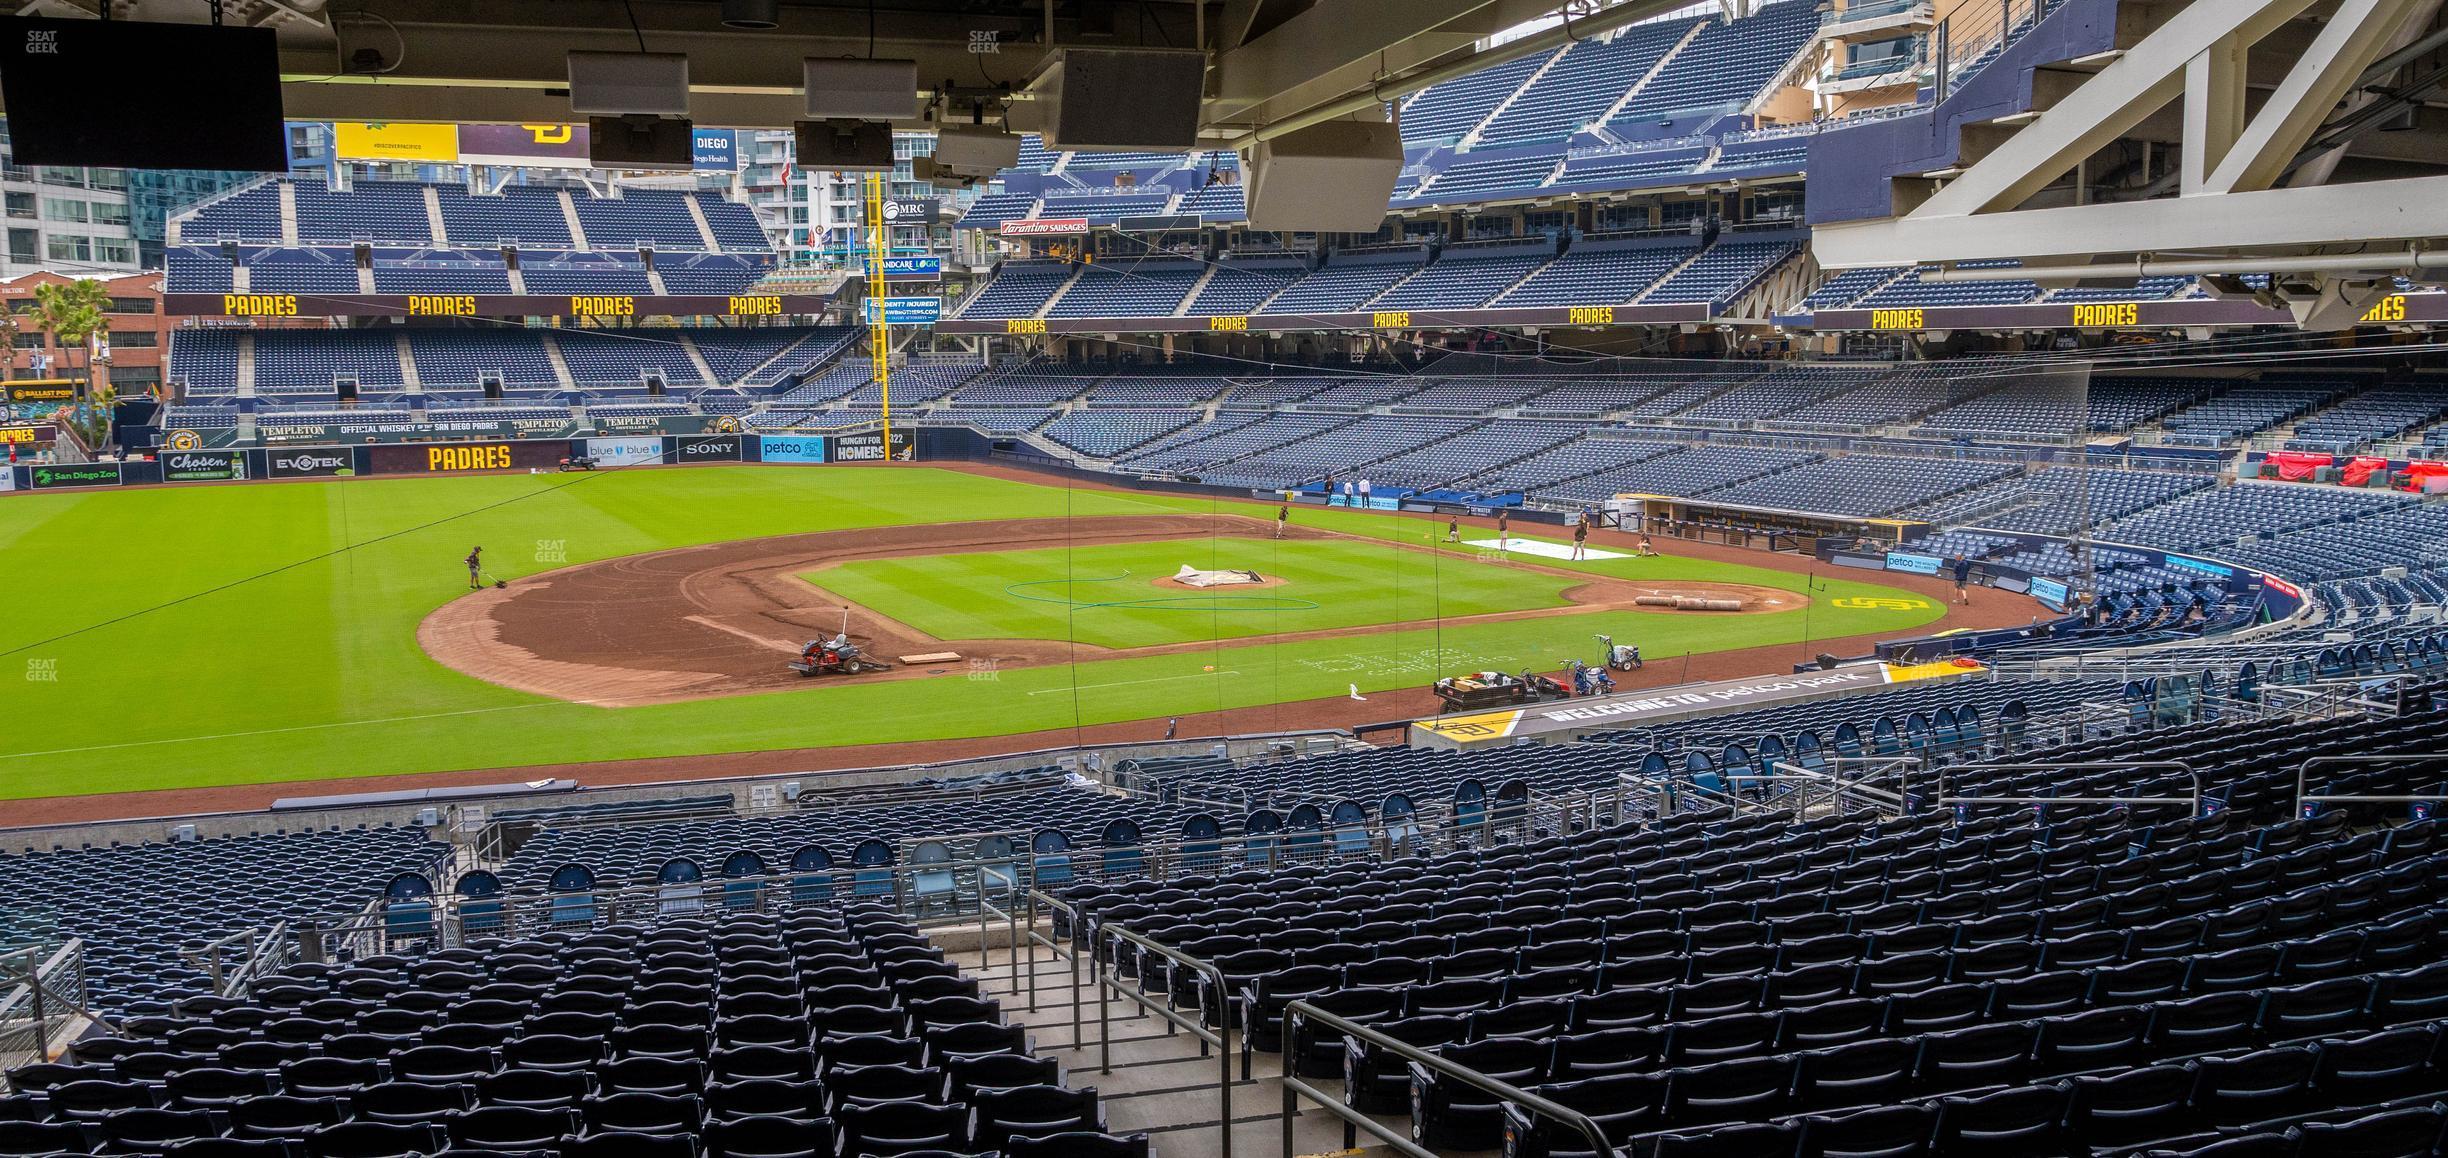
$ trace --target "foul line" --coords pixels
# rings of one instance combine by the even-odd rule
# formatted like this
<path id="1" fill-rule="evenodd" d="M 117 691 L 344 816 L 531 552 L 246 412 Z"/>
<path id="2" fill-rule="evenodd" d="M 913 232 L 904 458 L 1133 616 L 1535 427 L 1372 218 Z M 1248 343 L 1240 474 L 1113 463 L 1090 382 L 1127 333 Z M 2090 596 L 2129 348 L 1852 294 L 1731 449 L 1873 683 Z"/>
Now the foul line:
<path id="1" fill-rule="evenodd" d="M 511 705 L 365 720 L 356 720 L 185 737 L 86 746 L 82 747 L 0 754 L 0 761 L 175 744 L 216 741 L 278 734 L 395 723 L 561 706 L 586 706 L 609 702 L 600 700 L 570 700 Z"/>
<path id="2" fill-rule="evenodd" d="M 1146 679 L 1082 685 L 1032 691 L 1025 693 L 1030 696 L 1065 693 L 1088 690 L 1199 678 L 1215 678 L 1236 677 L 1242 673 L 1236 670 L 1194 673 Z"/>

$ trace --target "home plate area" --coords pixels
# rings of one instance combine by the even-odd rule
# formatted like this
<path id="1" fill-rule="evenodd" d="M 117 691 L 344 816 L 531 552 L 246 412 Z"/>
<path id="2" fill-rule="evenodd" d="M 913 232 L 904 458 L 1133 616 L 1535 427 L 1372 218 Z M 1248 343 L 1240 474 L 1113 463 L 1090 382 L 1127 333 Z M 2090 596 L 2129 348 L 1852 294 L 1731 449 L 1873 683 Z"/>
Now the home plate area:
<path id="1" fill-rule="evenodd" d="M 1571 545 L 1526 538 L 1512 538 L 1501 543 L 1495 539 L 1473 540 L 1465 541 L 1464 545 L 1485 550 L 1543 558 L 1566 560 L 1572 559 Z M 1632 557 L 1627 554 L 1594 548 L 1585 548 L 1580 557 L 1585 560 L 1610 560 Z"/>

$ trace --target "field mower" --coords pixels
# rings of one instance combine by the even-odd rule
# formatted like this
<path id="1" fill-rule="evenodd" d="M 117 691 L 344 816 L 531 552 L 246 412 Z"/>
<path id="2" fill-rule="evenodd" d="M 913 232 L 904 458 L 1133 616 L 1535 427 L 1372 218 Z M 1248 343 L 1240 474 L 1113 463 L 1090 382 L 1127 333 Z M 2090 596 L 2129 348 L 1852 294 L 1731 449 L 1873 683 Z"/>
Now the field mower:
<path id="1" fill-rule="evenodd" d="M 561 458 L 558 469 L 563 472 L 574 471 L 595 471 L 599 464 L 598 459 L 592 456 L 575 455 Z"/>

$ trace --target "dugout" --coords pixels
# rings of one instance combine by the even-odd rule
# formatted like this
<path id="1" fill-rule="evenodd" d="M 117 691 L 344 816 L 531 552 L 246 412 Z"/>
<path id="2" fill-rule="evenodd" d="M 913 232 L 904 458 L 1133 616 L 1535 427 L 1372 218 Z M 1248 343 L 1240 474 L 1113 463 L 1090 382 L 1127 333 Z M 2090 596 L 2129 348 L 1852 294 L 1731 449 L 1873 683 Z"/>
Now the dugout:
<path id="1" fill-rule="evenodd" d="M 1723 503 L 1652 494 L 1620 494 L 1607 504 L 1619 527 L 1624 531 L 1756 549 L 1793 551 L 1816 554 L 1821 540 L 1874 543 L 1883 551 L 1933 529 L 1925 521 L 1835 516 L 1801 511 Z"/>

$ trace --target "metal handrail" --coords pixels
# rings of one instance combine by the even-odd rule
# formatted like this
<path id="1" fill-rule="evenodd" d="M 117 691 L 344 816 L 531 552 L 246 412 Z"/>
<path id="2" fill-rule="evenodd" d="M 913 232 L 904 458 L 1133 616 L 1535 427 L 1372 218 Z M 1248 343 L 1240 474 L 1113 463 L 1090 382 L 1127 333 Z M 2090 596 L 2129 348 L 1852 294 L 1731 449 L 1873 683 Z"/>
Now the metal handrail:
<path id="1" fill-rule="evenodd" d="M 2448 763 L 2448 753 L 2433 752 L 2371 755 L 2338 755 L 2311 757 L 2298 766 L 2297 775 L 2295 816 L 2302 816 L 2305 804 L 2411 804 L 2448 802 L 2448 796 L 2432 795 L 2377 796 L 2373 795 L 2307 795 L 2308 777 L 2314 766 L 2358 764 L 2415 763 L 2430 761 Z"/>
<path id="2" fill-rule="evenodd" d="M 1027 938 L 1031 945 L 1031 966 L 1025 981 L 1030 1013 L 1038 1009 L 1035 980 L 1034 946 L 1044 946 L 1060 960 L 1069 960 L 1071 976 L 1072 1046 L 1078 1049 L 1084 1039 L 1079 1002 L 1081 985 L 1079 952 L 1066 950 L 1054 939 L 1037 931 L 1036 911 L 1039 905 L 1065 913 L 1075 938 L 1079 929 L 1080 916 L 1076 907 L 1039 890 L 1032 889 L 1027 893 L 1031 912 Z"/>
<path id="3" fill-rule="evenodd" d="M 1223 1158 L 1233 1158 L 1232 1068 L 1230 994 L 1225 992 L 1225 977 L 1214 963 L 1184 954 L 1127 929 L 1099 929 L 1099 935 L 1110 933 L 1120 942 L 1127 942 L 1212 979 L 1223 1013 L 1220 1024 L 1210 1031 L 1200 1020 L 1183 1017 L 1168 1007 L 1102 976 L 1099 980 L 1100 1073 L 1111 1074 L 1110 1002 L 1104 995 L 1109 992 L 1122 996 L 1200 1040 L 1202 1057 L 1212 1047 L 1220 1065 L 1218 1092 L 1220 1101 L 1220 1152 Z"/>
<path id="4" fill-rule="evenodd" d="M 2042 762 L 1975 764 L 1939 768 L 1939 808 L 1966 805 L 2045 805 L 2068 804 L 2099 805 L 2188 804 L 2194 816 L 2202 815 L 2203 804 L 2208 794 L 2206 776 L 2185 762 L 2165 760 L 2084 762 Z M 1981 771 L 2023 771 L 2036 769 L 2059 771 L 2136 771 L 2150 769 L 2181 771 L 2192 781 L 2193 791 L 2189 797 L 1955 797 L 1947 792 L 1955 773 Z"/>
<path id="5" fill-rule="evenodd" d="M 1613 1158 L 1619 1153 L 1595 1121 L 1575 1110 L 1457 1064 L 1439 1056 L 1297 999 L 1287 1005 L 1283 1015 L 1282 1039 L 1288 1050 L 1296 1020 L 1305 1018 L 1447 1076 L 1576 1130 L 1589 1142 L 1593 1154 Z M 1354 1148 L 1353 1128 L 1362 1130 L 1411 1158 L 1439 1158 L 1436 1154 L 1377 1122 L 1339 1098 L 1294 1077 L 1288 1064 L 1281 1080 L 1283 1096 L 1280 1118 L 1285 1155 L 1295 1154 L 1294 1123 L 1299 1098 L 1306 1097 L 1345 1123 L 1345 1149 Z"/>

